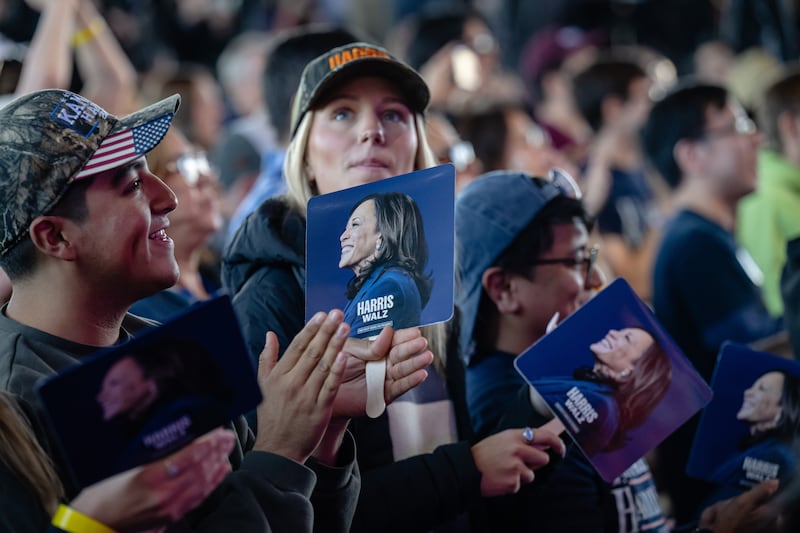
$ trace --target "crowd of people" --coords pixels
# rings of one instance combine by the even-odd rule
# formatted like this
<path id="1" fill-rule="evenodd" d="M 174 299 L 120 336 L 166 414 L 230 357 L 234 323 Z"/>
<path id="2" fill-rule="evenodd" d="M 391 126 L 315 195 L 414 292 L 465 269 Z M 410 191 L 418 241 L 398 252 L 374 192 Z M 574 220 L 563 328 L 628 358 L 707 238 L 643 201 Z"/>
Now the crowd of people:
<path id="1" fill-rule="evenodd" d="M 514 359 L 618 276 L 627 280 L 700 374 L 710 384 L 720 347 L 730 340 L 792 358 L 800 345 L 800 199 L 800 68 L 766 45 L 761 54 L 768 66 L 744 88 L 734 74 L 739 56 L 720 39 L 698 48 L 695 62 L 677 62 L 648 46 L 618 46 L 610 33 L 569 27 L 540 29 L 510 55 L 500 48 L 513 40 L 492 30 L 492 16 L 462 2 L 426 9 L 395 1 L 396 12 L 408 11 L 381 42 L 370 34 L 382 19 L 346 28 L 334 2 L 262 5 L 258 1 L 133 4 L 87 0 L 27 0 L 8 3 L 0 31 L 32 30 L 14 74 L 0 108 L 0 529 L 10 531 L 370 531 L 402 532 L 559 531 L 793 531 L 797 525 L 800 476 L 793 476 L 798 451 L 800 376 L 776 372 L 755 376 L 736 418 L 753 428 L 747 446 L 781 441 L 781 472 L 762 484 L 743 479 L 735 457 L 716 480 L 696 480 L 685 473 L 699 414 L 611 482 L 600 477 L 589 458 L 621 447 L 627 433 L 643 425 L 673 379 L 664 349 L 645 328 L 613 329 L 588 348 L 587 365 L 570 376 L 551 376 L 532 388 L 514 368 Z M 85 487 L 77 486 L 44 414 L 36 385 L 105 348 L 124 342 L 222 293 L 230 297 L 264 399 L 255 409 L 170 454 Z M 419 207 L 410 196 L 396 192 L 365 195 L 353 205 L 339 237 L 341 253 L 331 267 L 353 271 L 344 295 L 347 306 L 306 317 L 307 213 L 309 199 L 446 163 L 456 169 L 454 318 L 432 325 L 419 324 L 435 280 L 426 269 L 429 236 L 441 229 L 423 225 Z M 574 386 L 601 405 L 603 434 L 589 444 L 564 432 L 544 401 L 562 394 Z M 358 334 L 353 302 L 374 293 L 397 295 L 398 313 L 382 331 Z M 115 416 L 108 380 L 159 363 L 160 354 L 137 354 L 109 370 L 97 399 L 107 417 Z M 374 368 L 380 368 L 379 403 L 387 407 L 373 414 L 367 400 Z"/>

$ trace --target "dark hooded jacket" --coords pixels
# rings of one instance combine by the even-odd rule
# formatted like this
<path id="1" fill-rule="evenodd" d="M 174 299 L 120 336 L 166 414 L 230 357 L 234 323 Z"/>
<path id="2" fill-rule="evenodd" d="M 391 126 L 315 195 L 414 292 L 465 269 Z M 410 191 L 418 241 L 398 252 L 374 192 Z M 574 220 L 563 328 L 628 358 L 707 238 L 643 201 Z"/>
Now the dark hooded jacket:
<path id="1" fill-rule="evenodd" d="M 398 532 L 429 531 L 465 512 L 480 509 L 480 474 L 473 460 L 470 443 L 465 441 L 439 446 L 433 452 L 394 462 L 387 413 L 374 420 L 366 417 L 352 421 L 350 428 L 356 439 L 357 456 L 362 476 L 362 489 L 351 532 L 370 531 Z M 275 331 L 283 351 L 304 325 L 305 279 L 305 218 L 281 197 L 267 200 L 244 221 L 225 251 L 222 272 L 223 285 L 229 291 L 251 355 L 255 364 L 263 347 L 266 331 Z M 463 394 L 463 376 L 450 375 L 461 368 L 448 362 L 447 384 L 451 394 L 460 382 L 462 402 L 453 401 L 460 430 L 469 426 Z"/>
<path id="2" fill-rule="evenodd" d="M 299 212 L 291 208 L 286 201 L 278 198 L 267 200 L 245 220 L 225 250 L 222 271 L 223 286 L 230 292 L 248 349 L 256 366 L 264 344 L 266 331 L 272 331 L 277 334 L 281 352 L 288 346 L 294 336 L 304 325 L 305 277 L 305 242 L 306 220 Z"/>

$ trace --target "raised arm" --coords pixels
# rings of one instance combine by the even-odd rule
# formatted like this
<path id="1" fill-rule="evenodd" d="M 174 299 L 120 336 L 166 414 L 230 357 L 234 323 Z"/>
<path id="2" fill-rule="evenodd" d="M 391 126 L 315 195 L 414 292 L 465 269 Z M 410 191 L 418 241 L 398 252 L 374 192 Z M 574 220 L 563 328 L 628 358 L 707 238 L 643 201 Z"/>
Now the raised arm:
<path id="1" fill-rule="evenodd" d="M 80 32 L 86 32 L 87 39 L 79 44 L 75 41 L 75 55 L 79 71 L 84 83 L 81 93 L 105 109 L 117 114 L 127 113 L 133 108 L 137 94 L 137 81 L 138 75 L 127 55 L 99 12 L 92 0 L 80 0 L 78 4 L 76 23 L 77 29 L 76 36 L 81 35 Z"/>
<path id="2" fill-rule="evenodd" d="M 16 94 L 23 94 L 36 90 L 47 88 L 69 88 L 72 72 L 72 53 L 70 43 L 75 26 L 74 20 L 78 5 L 84 0 L 26 0 L 30 7 L 40 11 L 40 17 L 29 48 L 24 60 L 21 74 L 16 90 Z"/>

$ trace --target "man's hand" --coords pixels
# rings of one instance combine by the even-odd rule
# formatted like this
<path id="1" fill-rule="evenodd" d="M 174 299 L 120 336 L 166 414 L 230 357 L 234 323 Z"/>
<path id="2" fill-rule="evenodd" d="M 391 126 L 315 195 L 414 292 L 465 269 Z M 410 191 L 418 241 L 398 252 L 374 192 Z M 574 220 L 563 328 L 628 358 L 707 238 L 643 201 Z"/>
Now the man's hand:
<path id="1" fill-rule="evenodd" d="M 366 412 L 367 389 L 365 368 L 366 362 L 387 359 L 384 393 L 386 404 L 390 403 L 399 396 L 416 386 L 426 379 L 427 375 L 426 367 L 433 362 L 433 354 L 427 348 L 427 342 L 418 328 L 411 328 L 395 331 L 389 327 L 385 327 L 374 341 L 351 338 L 345 343 L 344 351 L 347 357 L 343 380 L 334 407 L 333 418 L 350 418 L 364 416 Z"/>
<path id="2" fill-rule="evenodd" d="M 217 429 L 197 439 L 182 449 L 161 460 L 123 472 L 87 487 L 70 503 L 71 507 L 118 531 L 142 530 L 175 522 L 186 513 L 200 504 L 222 481 L 231 469 L 228 456 L 234 446 L 235 434 L 229 430 Z"/>
<path id="3" fill-rule="evenodd" d="M 481 494 L 485 497 L 498 496 L 518 492 L 523 484 L 531 483 L 535 476 L 534 471 L 548 464 L 549 458 L 546 449 L 551 448 L 563 456 L 565 452 L 565 446 L 561 439 L 547 429 L 537 428 L 533 430 L 533 438 L 529 442 L 526 438 L 524 429 L 520 428 L 506 430 L 486 438 L 472 447 L 472 453 L 476 466 L 481 473 Z"/>
<path id="4" fill-rule="evenodd" d="M 257 410 L 259 430 L 254 449 L 279 454 L 301 463 L 305 462 L 319 444 L 328 427 L 343 375 L 346 359 L 342 351 L 350 329 L 343 321 L 342 311 L 335 310 L 328 313 L 317 313 L 292 341 L 282 358 L 278 361 L 278 342 L 275 333 L 268 332 L 264 349 L 260 355 L 258 377 L 264 398 Z"/>
<path id="5" fill-rule="evenodd" d="M 699 527 L 709 529 L 716 533 L 746 533 L 771 532 L 777 530 L 778 515 L 774 508 L 770 508 L 766 503 L 777 490 L 779 485 L 778 480 L 772 479 L 761 483 L 736 497 L 718 502 L 704 510 L 699 523 Z"/>

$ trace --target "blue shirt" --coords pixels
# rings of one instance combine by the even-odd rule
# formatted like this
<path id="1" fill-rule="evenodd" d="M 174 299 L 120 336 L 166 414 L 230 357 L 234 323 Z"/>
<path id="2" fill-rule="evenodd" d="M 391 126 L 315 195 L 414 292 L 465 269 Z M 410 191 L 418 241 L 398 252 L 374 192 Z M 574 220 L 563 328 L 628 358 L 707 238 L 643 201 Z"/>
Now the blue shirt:
<path id="1" fill-rule="evenodd" d="M 379 266 L 373 272 L 365 281 L 354 298 L 347 303 L 344 310 L 344 321 L 351 326 L 351 336 L 361 338 L 379 334 L 383 327 L 388 326 L 398 329 L 420 326 L 421 298 L 416 283 L 410 275 L 400 268 Z"/>
<path id="2" fill-rule="evenodd" d="M 480 359 L 466 368 L 466 385 L 468 409 L 475 433 L 479 436 L 484 436 L 490 433 L 504 414 L 507 406 L 512 404 L 520 388 L 527 383 L 514 367 L 513 362 L 515 355 L 505 352 L 497 352 Z"/>
<path id="3" fill-rule="evenodd" d="M 230 220 L 227 230 L 226 242 L 229 242 L 247 216 L 258 208 L 266 199 L 283 194 L 287 192 L 287 185 L 283 175 L 283 167 L 285 156 L 285 151 L 281 150 L 267 152 L 263 157 L 261 172 L 244 198 L 240 203 Z"/>
<path id="4" fill-rule="evenodd" d="M 605 450 L 616 431 L 619 422 L 618 408 L 611 387 L 605 384 L 590 381 L 554 377 L 556 378 L 542 378 L 533 383 L 534 388 L 547 402 L 561 420 L 565 422 L 567 429 L 578 443 L 585 454 L 590 457 Z"/>
<path id="5" fill-rule="evenodd" d="M 782 329 L 782 320 L 771 317 L 763 304 L 760 289 L 753 281 L 753 274 L 748 267 L 752 261 L 738 246 L 732 233 L 710 220 L 692 211 L 682 210 L 675 214 L 666 227 L 654 267 L 653 280 L 653 305 L 656 316 L 704 378 L 710 381 L 720 347 L 725 340 L 743 343 L 749 343 L 775 333 Z"/>
<path id="6" fill-rule="evenodd" d="M 653 195 L 647 182 L 643 171 L 628 172 L 620 169 L 611 168 L 612 180 L 609 195 L 605 204 L 598 215 L 597 222 L 599 230 L 602 234 L 616 234 L 621 236 L 630 247 L 637 248 L 642 244 L 657 214 L 654 203 Z"/>
<path id="7" fill-rule="evenodd" d="M 709 501 L 712 503 L 739 495 L 758 483 L 770 479 L 779 479 L 781 486 L 787 485 L 792 476 L 797 461 L 789 445 L 773 437 L 769 437 L 730 458 L 715 471 L 711 480 L 720 486 Z"/>

